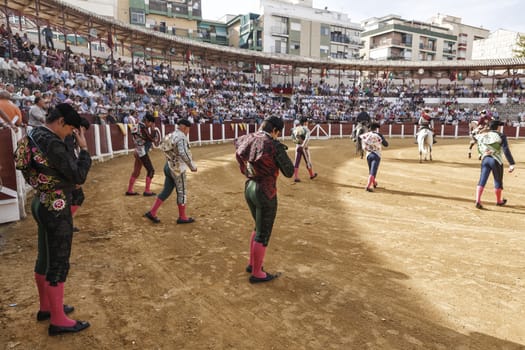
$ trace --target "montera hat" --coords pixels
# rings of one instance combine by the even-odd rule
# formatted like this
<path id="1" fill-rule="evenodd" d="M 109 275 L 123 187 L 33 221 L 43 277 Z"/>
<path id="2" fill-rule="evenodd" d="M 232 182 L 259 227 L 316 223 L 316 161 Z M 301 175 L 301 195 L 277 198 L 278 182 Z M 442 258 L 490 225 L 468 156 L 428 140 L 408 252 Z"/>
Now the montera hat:
<path id="1" fill-rule="evenodd" d="M 78 129 L 82 124 L 82 120 L 80 116 L 76 110 L 69 104 L 65 103 L 61 103 L 61 104 L 56 105 L 55 109 L 58 114 L 64 118 L 65 125 L 66 124 L 71 125 Z"/>
<path id="2" fill-rule="evenodd" d="M 177 125 L 184 125 L 188 127 L 192 127 L 190 126 L 192 125 L 190 121 L 186 119 L 180 119 L 177 121 Z"/>
<path id="3" fill-rule="evenodd" d="M 267 117 L 264 119 L 267 123 L 268 122 L 273 125 L 275 129 L 282 130 L 284 127 L 284 123 L 282 119 L 278 117 L 274 116 L 269 116 L 271 117 Z"/>

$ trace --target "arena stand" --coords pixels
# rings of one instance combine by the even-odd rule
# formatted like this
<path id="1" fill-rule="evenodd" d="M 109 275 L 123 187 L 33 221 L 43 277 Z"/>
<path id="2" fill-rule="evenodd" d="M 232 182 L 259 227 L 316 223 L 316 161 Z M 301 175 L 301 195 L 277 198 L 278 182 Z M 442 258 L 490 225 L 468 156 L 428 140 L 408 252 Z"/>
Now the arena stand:
<path id="1" fill-rule="evenodd" d="M 16 134 L 9 129 L 0 129 L 0 223 L 10 222 L 19 220 L 27 216 L 24 209 L 27 197 L 31 194 L 31 189 L 25 182 L 19 171 L 14 169 L 13 153 L 16 148 L 16 140 L 25 135 L 26 130 L 22 127 Z M 133 142 L 130 136 L 128 124 L 93 124 L 86 133 L 89 151 L 94 161 L 106 161 L 123 154 L 127 154 L 133 151 Z M 190 143 L 195 146 L 228 142 L 244 134 L 255 132 L 258 126 L 254 123 L 232 122 L 226 122 L 222 124 L 207 123 L 194 125 L 189 134 Z M 352 123 L 319 123 L 312 126 L 312 139 L 350 138 L 354 127 Z M 389 138 L 397 138 L 414 137 L 418 126 L 412 123 L 394 124 L 383 124 L 379 131 Z M 437 127 L 436 134 L 439 138 L 457 138 L 468 137 L 469 130 L 467 123 L 458 123 L 454 125 L 441 124 Z M 508 137 L 518 139 L 525 138 L 525 127 L 513 126 L 502 126 L 503 130 Z M 175 126 L 157 123 L 161 136 L 166 135 L 174 130 Z M 287 140 L 291 138 L 292 121 L 286 121 L 282 139 Z"/>

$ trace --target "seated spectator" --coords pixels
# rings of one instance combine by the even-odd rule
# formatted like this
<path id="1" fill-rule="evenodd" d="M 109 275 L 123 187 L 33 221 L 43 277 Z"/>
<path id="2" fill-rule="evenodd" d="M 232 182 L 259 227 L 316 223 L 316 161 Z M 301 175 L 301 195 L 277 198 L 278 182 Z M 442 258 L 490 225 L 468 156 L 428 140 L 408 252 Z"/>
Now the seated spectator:
<path id="1" fill-rule="evenodd" d="M 82 100 L 80 96 L 76 95 L 73 100 L 72 104 L 76 111 L 79 111 L 80 109 L 81 103 L 82 105 Z"/>
<path id="2" fill-rule="evenodd" d="M 9 63 L 10 70 L 13 78 L 15 80 L 26 80 L 31 71 L 24 62 L 19 61 L 18 58 L 14 57 L 13 58 Z"/>
<path id="3" fill-rule="evenodd" d="M 0 24 L 0 36 L 5 37 L 7 37 L 9 34 L 9 32 L 5 26 L 5 23 L 1 23 L 3 24 Z"/>
<path id="4" fill-rule="evenodd" d="M 40 51 L 40 65 L 43 67 L 47 67 L 48 61 L 48 52 L 46 46 L 41 46 Z"/>
<path id="5" fill-rule="evenodd" d="M 79 113 L 91 113 L 90 108 L 90 101 L 88 97 L 84 97 L 81 102 L 79 106 Z"/>
<path id="6" fill-rule="evenodd" d="M 19 92 L 15 94 L 11 94 L 11 98 L 19 108 L 21 108 L 25 105 L 27 105 L 26 101 L 29 101 L 29 105 L 33 104 L 34 99 L 33 95 L 31 93 L 30 89 L 26 87 L 23 87 Z"/>
<path id="7" fill-rule="evenodd" d="M 5 61 L 4 58 L 0 58 L 0 74 L 3 80 L 8 80 L 11 75 L 10 70 L 10 68 L 8 62 Z"/>
<path id="8" fill-rule="evenodd" d="M 30 48 L 33 59 L 33 63 L 34 61 L 36 65 L 41 65 L 41 60 L 40 53 L 41 55 L 40 49 L 38 46 L 38 45 L 31 44 Z"/>
<path id="9" fill-rule="evenodd" d="M 39 72 L 35 70 L 35 71 L 32 72 L 27 79 L 26 84 L 27 87 L 31 89 L 36 90 L 41 89 L 43 83 L 39 75 Z"/>
<path id="10" fill-rule="evenodd" d="M 40 97 L 36 97 L 34 101 L 34 105 L 29 109 L 28 118 L 28 126 L 35 127 L 40 126 L 45 124 L 46 115 L 47 115 L 46 103 L 45 99 Z"/>

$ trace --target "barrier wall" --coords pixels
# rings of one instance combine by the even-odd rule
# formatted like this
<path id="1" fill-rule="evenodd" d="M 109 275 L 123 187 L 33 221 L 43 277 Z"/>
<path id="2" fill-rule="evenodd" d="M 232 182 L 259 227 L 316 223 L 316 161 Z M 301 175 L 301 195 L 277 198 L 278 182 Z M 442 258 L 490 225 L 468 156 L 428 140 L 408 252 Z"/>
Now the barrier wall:
<path id="1" fill-rule="evenodd" d="M 13 154 L 17 141 L 26 131 L 21 129 L 16 135 L 9 129 L 2 129 L 0 133 L 0 223 L 15 221 L 26 216 L 24 209 L 27 194 L 31 189 L 26 185 L 22 176 L 14 167 Z M 126 154 L 133 150 L 133 141 L 129 134 L 129 127 L 123 124 L 99 125 L 93 123 L 86 133 L 89 152 L 94 160 L 104 161 L 120 154 Z M 190 129 L 189 138 L 191 144 L 199 146 L 205 144 L 229 142 L 242 135 L 255 132 L 258 126 L 254 124 L 229 122 L 222 124 L 197 124 Z M 322 123 L 314 125 L 311 129 L 311 139 L 347 138 L 351 136 L 353 129 L 353 123 Z M 380 127 L 380 132 L 388 138 L 399 137 L 414 137 L 417 130 L 417 125 L 411 124 L 385 124 Z M 435 133 L 438 138 L 449 138 L 470 137 L 467 123 L 460 123 L 456 125 L 440 125 L 436 127 Z M 525 138 L 525 128 L 505 126 L 501 129 L 510 138 Z M 293 122 L 287 121 L 282 134 L 282 139 L 290 139 Z M 160 125 L 159 129 L 162 136 L 174 131 L 175 125 Z"/>
<path id="2" fill-rule="evenodd" d="M 19 203 L 25 203 L 18 198 L 18 183 L 21 181 L 17 179 L 17 175 L 15 171 L 15 166 L 13 158 L 13 153 L 16 146 L 16 135 L 9 129 L 0 130 L 0 223 L 19 220 L 20 218 L 25 217 L 25 211 L 20 212 Z M 26 187 L 22 181 L 21 186 Z"/>

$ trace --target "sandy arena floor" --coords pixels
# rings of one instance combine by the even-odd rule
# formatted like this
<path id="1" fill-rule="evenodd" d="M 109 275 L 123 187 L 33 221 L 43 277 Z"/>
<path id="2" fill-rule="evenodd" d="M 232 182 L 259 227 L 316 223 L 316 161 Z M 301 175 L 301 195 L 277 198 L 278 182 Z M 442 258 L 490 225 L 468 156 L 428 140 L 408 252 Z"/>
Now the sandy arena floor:
<path id="1" fill-rule="evenodd" d="M 375 193 L 364 192 L 367 170 L 365 161 L 355 157 L 350 139 L 328 141 L 312 140 L 311 151 L 318 178 L 311 182 L 302 163 L 300 184 L 280 176 L 278 183 L 280 207 L 264 266 L 269 272 L 282 271 L 282 277 L 267 284 L 250 285 L 246 271 L 249 235 L 253 224 L 243 197 L 243 177 L 239 174 L 232 143 L 192 148 L 199 172 L 188 174 L 189 190 L 188 213 L 197 220 L 193 225 L 177 225 L 176 197 L 172 196 L 159 210 L 160 224 L 155 226 L 142 216 L 153 203 L 153 198 L 124 196 L 132 166 L 131 154 L 94 165 L 85 186 L 86 201 L 74 221 L 82 229 L 74 238 L 71 272 L 66 287 L 66 302 L 76 307 L 73 317 L 91 322 L 92 326 L 81 334 L 47 337 L 48 322 L 37 323 L 34 316 L 39 306 L 32 268 L 36 254 L 36 226 L 31 216 L 17 223 L 0 225 L 0 349 L 318 349 L 525 349 L 525 175 L 525 141 L 509 140 L 518 167 L 514 173 L 504 175 L 506 207 L 496 207 L 491 178 L 483 197 L 486 210 L 474 209 L 474 193 L 479 174 L 479 160 L 466 158 L 467 140 L 440 140 L 433 150 L 434 161 L 420 164 L 414 139 L 390 139 L 391 147 L 385 150 L 378 177 L 379 187 Z M 159 193 L 163 183 L 163 154 L 156 149 L 151 156 L 157 172 L 152 189 Z M 145 172 L 135 189 L 143 192 Z"/>

